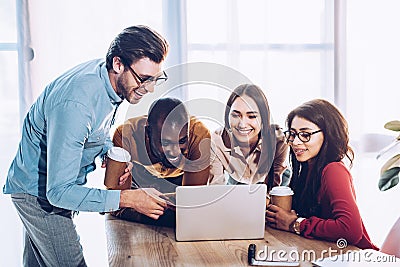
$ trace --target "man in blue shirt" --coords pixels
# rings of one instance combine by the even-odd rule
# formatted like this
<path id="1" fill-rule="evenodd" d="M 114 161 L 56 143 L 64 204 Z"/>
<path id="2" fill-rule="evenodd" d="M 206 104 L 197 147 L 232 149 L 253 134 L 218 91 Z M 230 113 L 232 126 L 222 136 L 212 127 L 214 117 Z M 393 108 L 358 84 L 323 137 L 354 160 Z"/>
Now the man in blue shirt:
<path id="1" fill-rule="evenodd" d="M 163 214 L 166 204 L 162 199 L 153 196 L 160 193 L 153 189 L 133 190 L 105 190 L 84 187 L 87 174 L 95 169 L 95 157 L 104 155 L 112 145 L 109 135 L 110 128 L 113 123 L 117 108 L 124 99 L 133 104 L 137 104 L 145 94 L 154 90 L 154 86 L 167 79 L 166 73 L 160 70 L 168 50 L 168 45 L 165 39 L 147 26 L 134 26 L 125 29 L 112 41 L 105 60 L 94 60 L 79 65 L 63 74 L 48 85 L 28 112 L 23 123 L 22 135 L 17 154 L 12 163 L 3 190 L 4 194 L 10 194 L 26 231 L 24 245 L 24 266 L 86 266 L 78 236 L 72 220 L 73 211 L 111 212 L 124 207 L 133 208 L 150 217 L 156 219 Z M 129 167 L 120 179 L 122 184 L 129 176 Z"/>

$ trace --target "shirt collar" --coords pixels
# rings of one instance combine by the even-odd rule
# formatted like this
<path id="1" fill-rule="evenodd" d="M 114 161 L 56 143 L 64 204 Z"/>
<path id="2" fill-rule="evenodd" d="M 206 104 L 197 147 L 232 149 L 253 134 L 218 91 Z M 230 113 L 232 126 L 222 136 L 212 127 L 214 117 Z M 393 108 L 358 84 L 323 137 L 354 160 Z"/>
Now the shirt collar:
<path id="1" fill-rule="evenodd" d="M 231 148 L 225 147 L 225 152 L 232 152 L 232 151 L 236 153 L 237 154 L 242 154 L 241 149 L 240 151 L 240 146 L 234 143 L 233 144 L 233 148 Z M 262 140 L 262 138 L 260 138 L 256 147 L 253 152 L 261 152 Z M 234 140 L 234 139 L 231 132 L 229 132 L 229 137 L 232 139 L 230 140 Z"/>
<path id="2" fill-rule="evenodd" d="M 112 104 L 118 104 L 122 102 L 123 100 L 122 98 L 118 96 L 111 84 L 106 66 L 105 62 L 101 64 L 100 69 L 100 76 L 105 85 L 107 93 L 109 97 Z"/>

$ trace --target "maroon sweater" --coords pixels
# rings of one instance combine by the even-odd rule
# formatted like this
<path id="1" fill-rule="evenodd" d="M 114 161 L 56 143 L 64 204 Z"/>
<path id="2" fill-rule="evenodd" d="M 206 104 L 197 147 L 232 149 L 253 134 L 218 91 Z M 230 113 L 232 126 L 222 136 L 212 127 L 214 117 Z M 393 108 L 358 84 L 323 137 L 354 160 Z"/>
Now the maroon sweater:
<path id="1" fill-rule="evenodd" d="M 346 239 L 347 243 L 358 247 L 362 249 L 366 249 L 370 248 L 379 250 L 371 241 L 363 223 L 356 202 L 355 192 L 352 181 L 352 177 L 350 173 L 343 163 L 339 162 L 332 162 L 325 167 L 322 173 L 321 187 L 318 196 L 318 200 L 321 206 L 321 218 L 313 216 L 302 221 L 300 226 L 301 234 L 308 238 L 315 238 L 328 240 L 336 242 L 340 238 Z"/>

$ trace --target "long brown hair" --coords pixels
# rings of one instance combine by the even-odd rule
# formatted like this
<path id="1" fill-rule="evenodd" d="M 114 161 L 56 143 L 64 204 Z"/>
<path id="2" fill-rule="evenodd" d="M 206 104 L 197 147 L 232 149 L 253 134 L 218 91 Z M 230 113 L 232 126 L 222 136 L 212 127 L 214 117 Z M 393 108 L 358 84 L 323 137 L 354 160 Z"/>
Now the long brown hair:
<path id="1" fill-rule="evenodd" d="M 260 112 L 261 120 L 261 130 L 259 136 L 262 140 L 261 156 L 258 165 L 257 173 L 265 173 L 269 171 L 272 165 L 275 153 L 276 145 L 276 136 L 275 132 L 276 126 L 271 124 L 270 111 L 267 99 L 260 87 L 252 84 L 243 84 L 234 89 L 229 98 L 226 105 L 224 119 L 225 123 L 225 127 L 223 131 L 222 136 L 226 147 L 231 147 L 231 143 L 230 136 L 228 132 L 230 128 L 229 122 L 229 118 L 231 107 L 233 103 L 237 98 L 245 95 L 249 97 L 254 100 Z"/>
<path id="2" fill-rule="evenodd" d="M 290 185 L 294 191 L 293 207 L 301 216 L 308 217 L 314 215 L 319 215 L 318 202 L 317 197 L 321 184 L 322 172 L 326 165 L 332 162 L 340 162 L 346 157 L 349 159 L 351 167 L 354 157 L 354 153 L 352 149 L 349 145 L 348 125 L 346 120 L 338 109 L 328 101 L 321 99 L 314 99 L 303 104 L 292 111 L 288 114 L 286 122 L 288 129 L 290 129 L 295 116 L 305 119 L 317 125 L 322 131 L 324 135 L 324 140 L 320 150 L 313 163 L 312 167 L 306 162 L 298 162 L 292 149 L 290 149 L 290 162 L 292 166 L 293 173 Z"/>

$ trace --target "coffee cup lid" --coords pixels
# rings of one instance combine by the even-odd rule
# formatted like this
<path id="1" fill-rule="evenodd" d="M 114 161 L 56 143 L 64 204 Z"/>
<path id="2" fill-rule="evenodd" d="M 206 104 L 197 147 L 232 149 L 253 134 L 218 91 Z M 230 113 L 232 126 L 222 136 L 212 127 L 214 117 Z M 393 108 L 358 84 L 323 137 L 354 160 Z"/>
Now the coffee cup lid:
<path id="1" fill-rule="evenodd" d="M 129 152 L 124 149 L 120 147 L 113 147 L 107 151 L 107 157 L 112 159 L 116 161 L 123 162 L 127 162 L 131 160 L 131 156 L 130 156 Z"/>
<path id="2" fill-rule="evenodd" d="M 275 186 L 277 187 L 273 187 L 270 192 L 270 195 L 280 196 L 293 195 L 294 193 L 290 187 L 284 186 Z"/>

